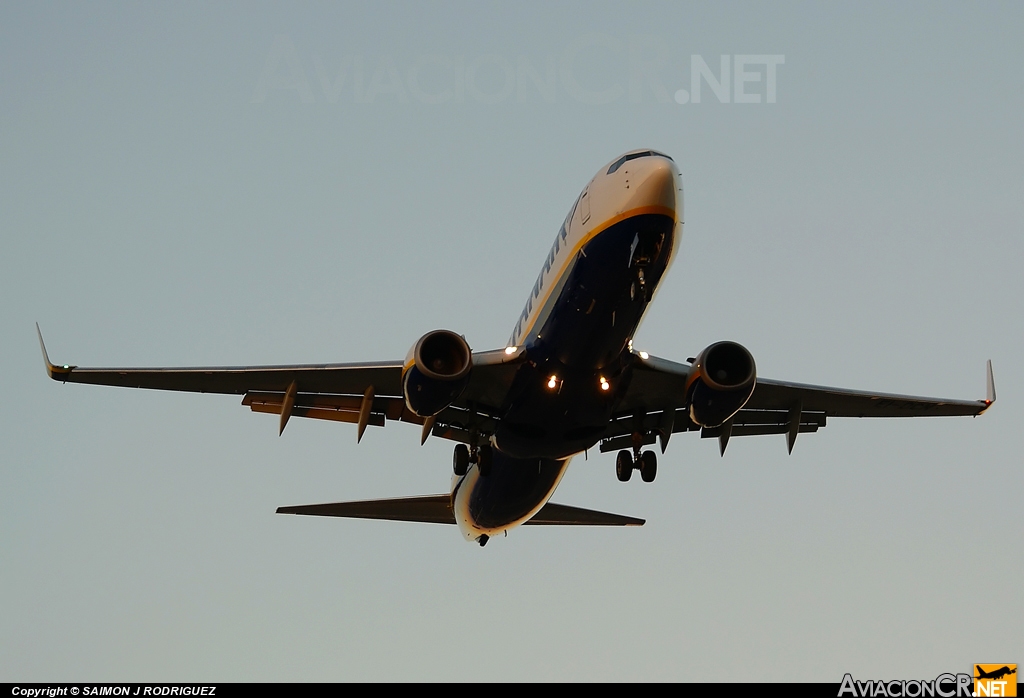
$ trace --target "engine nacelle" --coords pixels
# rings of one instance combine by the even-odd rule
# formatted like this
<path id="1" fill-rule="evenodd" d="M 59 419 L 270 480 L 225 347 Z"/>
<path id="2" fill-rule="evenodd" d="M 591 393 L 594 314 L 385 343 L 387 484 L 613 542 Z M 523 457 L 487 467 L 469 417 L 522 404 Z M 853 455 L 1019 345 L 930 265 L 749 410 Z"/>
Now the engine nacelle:
<path id="1" fill-rule="evenodd" d="M 402 377 L 402 389 L 406 405 L 410 411 L 421 417 L 435 416 L 457 399 L 468 383 L 472 362 L 472 351 L 464 338 L 448 330 L 435 330 L 422 336 L 409 352 L 404 365 Z"/>
<path id="2" fill-rule="evenodd" d="M 756 369 L 753 357 L 746 348 L 736 342 L 722 341 L 709 346 L 700 353 L 694 362 L 692 372 L 687 382 L 687 392 L 689 396 L 689 411 L 691 419 L 701 427 L 718 427 L 737 413 L 746 403 L 754 391 L 756 379 Z"/>

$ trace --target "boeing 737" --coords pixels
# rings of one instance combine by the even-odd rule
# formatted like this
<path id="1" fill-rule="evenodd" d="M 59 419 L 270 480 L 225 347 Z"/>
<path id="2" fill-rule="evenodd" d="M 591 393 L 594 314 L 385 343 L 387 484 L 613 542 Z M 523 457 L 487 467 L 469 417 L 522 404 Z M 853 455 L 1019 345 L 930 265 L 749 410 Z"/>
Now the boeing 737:
<path id="1" fill-rule="evenodd" d="M 637 469 L 643 481 L 654 482 L 659 464 L 655 451 L 644 448 L 658 441 L 663 454 L 674 433 L 691 432 L 717 439 L 722 456 L 732 436 L 784 434 L 790 453 L 799 433 L 818 431 L 829 418 L 980 415 L 996 400 L 990 361 L 987 367 L 987 399 L 971 401 L 870 393 L 758 378 L 752 354 L 732 340 L 713 343 L 682 364 L 635 350 L 632 339 L 678 249 L 683 226 L 683 199 L 679 172 L 671 157 L 649 149 L 625 153 L 600 169 L 579 195 L 559 229 L 506 346 L 474 353 L 463 336 L 448 330 L 434 330 L 416 340 L 404 361 L 307 365 L 195 368 L 87 368 L 51 364 L 38 334 L 49 376 L 57 381 L 167 390 L 236 394 L 254 411 L 278 415 L 281 434 L 292 416 L 354 423 L 358 443 L 367 427 L 398 420 L 421 426 L 421 443 L 431 436 L 455 441 L 450 492 L 420 497 L 282 507 L 279 513 L 457 524 L 465 538 L 481 544 L 522 524 L 577 525 L 643 525 L 643 519 L 555 504 L 549 501 L 573 456 L 598 445 L 600 452 L 615 452 L 615 474 L 626 482 Z"/>

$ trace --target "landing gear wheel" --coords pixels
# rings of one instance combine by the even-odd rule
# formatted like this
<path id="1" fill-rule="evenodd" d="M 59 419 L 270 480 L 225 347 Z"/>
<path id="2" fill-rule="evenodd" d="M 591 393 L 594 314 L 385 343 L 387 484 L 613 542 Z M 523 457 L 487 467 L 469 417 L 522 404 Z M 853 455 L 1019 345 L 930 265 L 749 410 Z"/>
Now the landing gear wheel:
<path id="1" fill-rule="evenodd" d="M 641 456 L 639 468 L 643 482 L 654 482 L 657 472 L 657 457 L 655 451 L 645 451 Z"/>
<path id="2" fill-rule="evenodd" d="M 481 476 L 486 477 L 490 474 L 491 470 L 493 453 L 491 446 L 482 446 L 478 449 L 477 460 L 477 465 Z"/>
<path id="3" fill-rule="evenodd" d="M 453 456 L 453 466 L 454 474 L 458 476 L 463 476 L 468 472 L 469 464 L 469 448 L 464 444 L 456 444 Z"/>
<path id="4" fill-rule="evenodd" d="M 619 481 L 624 482 L 628 481 L 631 477 L 634 466 L 632 455 L 628 450 L 622 450 L 617 455 L 615 468 L 617 477 Z"/>
<path id="5" fill-rule="evenodd" d="M 637 269 L 637 278 L 633 285 L 638 285 L 642 298 L 644 302 L 650 302 L 652 297 L 651 289 L 646 281 L 644 270 L 642 267 Z M 635 292 L 632 285 L 631 288 L 631 300 L 634 299 Z"/>

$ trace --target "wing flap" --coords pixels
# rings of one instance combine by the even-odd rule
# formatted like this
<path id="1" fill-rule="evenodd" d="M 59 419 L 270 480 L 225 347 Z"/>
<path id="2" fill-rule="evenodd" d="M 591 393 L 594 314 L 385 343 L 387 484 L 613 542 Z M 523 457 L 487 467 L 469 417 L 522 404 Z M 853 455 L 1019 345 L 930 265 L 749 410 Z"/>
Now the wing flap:
<path id="1" fill-rule="evenodd" d="M 730 437 L 780 434 L 784 434 L 788 433 L 790 429 L 789 425 L 763 424 L 765 425 L 733 426 L 730 431 Z M 715 427 L 701 429 L 701 438 L 719 438 L 723 432 L 723 427 Z M 798 433 L 815 433 L 819 428 L 819 424 L 814 424 L 800 423 Z"/>
<path id="2" fill-rule="evenodd" d="M 359 413 L 339 409 L 307 407 L 293 407 L 291 416 L 343 422 L 355 424 L 359 423 Z M 252 403 L 250 407 L 253 412 L 273 414 L 281 414 L 281 404 Z M 367 425 L 383 427 L 385 423 L 385 415 L 378 413 L 370 413 Z"/>
<path id="3" fill-rule="evenodd" d="M 291 416 L 312 418 L 351 423 L 358 423 L 360 409 L 363 399 L 362 395 L 344 395 L 309 393 L 297 393 L 291 408 Z M 474 429 L 479 433 L 492 433 L 498 421 L 492 416 L 451 405 L 436 416 L 431 428 L 431 435 L 458 442 L 475 443 Z M 400 421 L 423 425 L 425 420 L 407 409 L 403 397 L 374 396 L 367 425 L 383 427 L 387 420 Z M 241 402 L 257 413 L 280 414 L 285 403 L 286 392 L 268 391 L 248 391 Z"/>
<path id="4" fill-rule="evenodd" d="M 291 411 L 291 416 L 304 417 L 358 424 L 363 396 L 301 393 L 296 395 Z M 246 392 L 242 404 L 250 407 L 253 412 L 273 414 L 281 414 L 285 400 L 285 393 L 260 391 Z M 399 398 L 389 397 L 374 397 L 367 424 L 383 427 L 386 419 L 400 419 L 404 408 L 403 401 Z"/>

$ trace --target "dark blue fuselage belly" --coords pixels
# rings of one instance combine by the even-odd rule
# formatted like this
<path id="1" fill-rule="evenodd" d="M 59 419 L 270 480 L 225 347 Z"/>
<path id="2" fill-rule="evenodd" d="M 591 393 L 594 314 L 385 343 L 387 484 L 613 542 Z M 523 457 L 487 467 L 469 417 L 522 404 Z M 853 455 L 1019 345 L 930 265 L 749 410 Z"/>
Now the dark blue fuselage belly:
<path id="1" fill-rule="evenodd" d="M 568 458 L 563 460 L 543 458 L 517 459 L 496 450 L 493 457 L 490 473 L 485 477 L 477 477 L 469 494 L 468 509 L 476 527 L 497 530 L 529 517 L 545 502 L 560 480 L 568 463 Z"/>
<path id="2" fill-rule="evenodd" d="M 628 345 L 642 317 L 650 297 L 667 268 L 674 244 L 675 221 L 665 214 L 640 214 L 616 223 L 589 240 L 576 255 L 565 280 L 546 316 L 542 315 L 524 342 L 529 360 L 519 370 L 511 388 L 494 441 L 498 450 L 516 459 L 525 459 L 524 468 L 535 459 L 565 459 L 597 443 L 630 379 Z M 602 389 L 601 378 L 606 379 L 609 389 Z"/>

